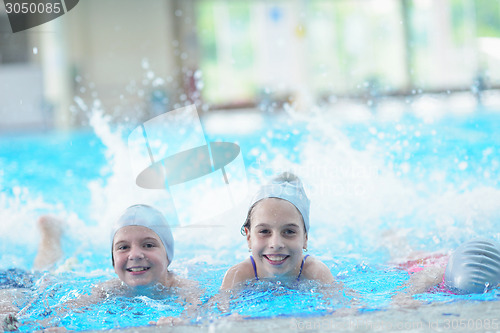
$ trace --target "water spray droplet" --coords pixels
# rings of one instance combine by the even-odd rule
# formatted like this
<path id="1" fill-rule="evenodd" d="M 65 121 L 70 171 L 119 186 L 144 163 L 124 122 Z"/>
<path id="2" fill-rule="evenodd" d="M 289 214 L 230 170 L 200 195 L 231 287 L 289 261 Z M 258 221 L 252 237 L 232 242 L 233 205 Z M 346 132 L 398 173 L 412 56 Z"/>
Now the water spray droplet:
<path id="1" fill-rule="evenodd" d="M 458 168 L 463 171 L 464 170 L 468 167 L 468 163 L 464 161 L 460 163 L 459 162 Z"/>

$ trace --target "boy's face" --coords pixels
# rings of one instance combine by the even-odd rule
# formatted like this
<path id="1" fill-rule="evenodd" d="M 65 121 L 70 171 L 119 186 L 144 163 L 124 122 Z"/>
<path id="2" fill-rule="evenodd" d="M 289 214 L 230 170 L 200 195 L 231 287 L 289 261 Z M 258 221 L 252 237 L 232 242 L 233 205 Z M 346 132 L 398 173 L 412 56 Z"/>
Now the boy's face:
<path id="1" fill-rule="evenodd" d="M 127 226 L 118 230 L 114 236 L 113 245 L 114 269 L 121 281 L 132 287 L 153 285 L 159 283 L 166 285 L 166 280 L 168 276 L 167 269 L 169 263 L 164 245 L 156 233 L 147 227 L 139 226 Z"/>
<path id="2" fill-rule="evenodd" d="M 254 207 L 251 218 L 251 226 L 250 231 L 245 227 L 248 245 L 251 250 L 256 264 L 259 277 L 298 276 L 302 260 L 302 249 L 307 248 L 307 237 L 301 215 L 294 205 L 285 200 L 273 198 L 269 198 L 261 201 Z"/>

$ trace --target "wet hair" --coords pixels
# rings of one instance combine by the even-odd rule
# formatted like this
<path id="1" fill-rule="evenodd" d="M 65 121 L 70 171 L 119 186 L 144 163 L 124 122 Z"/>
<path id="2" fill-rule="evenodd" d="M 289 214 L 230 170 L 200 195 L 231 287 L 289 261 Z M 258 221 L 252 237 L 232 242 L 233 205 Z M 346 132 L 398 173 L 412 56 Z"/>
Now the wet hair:
<path id="1" fill-rule="evenodd" d="M 244 224 L 242 226 L 240 230 L 240 233 L 244 236 L 246 235 L 245 231 L 245 227 L 246 228 L 250 230 L 251 223 L 251 219 L 252 213 L 254 208 L 257 203 L 255 203 L 255 204 L 251 206 L 248 212 L 247 217 Z"/>

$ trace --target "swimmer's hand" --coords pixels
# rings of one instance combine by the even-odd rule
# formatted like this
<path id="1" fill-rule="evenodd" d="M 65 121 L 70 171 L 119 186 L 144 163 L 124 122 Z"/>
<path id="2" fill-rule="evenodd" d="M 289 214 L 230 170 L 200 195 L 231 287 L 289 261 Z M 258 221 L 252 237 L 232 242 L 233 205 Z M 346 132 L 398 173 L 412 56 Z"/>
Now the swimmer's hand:
<path id="1" fill-rule="evenodd" d="M 1 323 L 0 328 L 5 331 L 17 331 L 20 325 L 16 317 L 12 314 L 8 314 L 3 318 L 2 319 Z"/>
<path id="2" fill-rule="evenodd" d="M 186 323 L 185 322 L 183 319 L 176 317 L 162 317 L 156 322 L 153 321 L 148 323 L 151 325 L 162 326 L 174 326 L 182 324 Z"/>
<path id="3" fill-rule="evenodd" d="M 392 295 L 392 300 L 396 306 L 403 308 L 415 309 L 422 305 L 422 302 L 413 298 L 412 295 L 407 294 L 399 292 L 393 296 Z"/>

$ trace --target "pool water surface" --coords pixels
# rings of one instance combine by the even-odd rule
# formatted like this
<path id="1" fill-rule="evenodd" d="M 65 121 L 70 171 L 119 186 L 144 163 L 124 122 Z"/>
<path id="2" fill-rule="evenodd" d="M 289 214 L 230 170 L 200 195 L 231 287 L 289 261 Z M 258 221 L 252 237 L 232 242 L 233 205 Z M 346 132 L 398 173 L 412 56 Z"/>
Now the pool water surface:
<path id="1" fill-rule="evenodd" d="M 302 178 L 311 201 L 311 229 L 308 237 L 309 253 L 323 261 L 344 287 L 356 293 L 356 302 L 350 293 L 340 292 L 335 297 L 324 298 L 313 283 L 292 287 L 274 283 L 270 286 L 260 283 L 240 293 L 232 300 L 230 313 L 223 313 L 209 300 L 217 293 L 226 270 L 248 256 L 246 241 L 239 233 L 246 207 L 204 223 L 173 225 L 176 253 L 170 268 L 181 276 L 197 281 L 205 289 L 198 315 L 190 320 L 194 324 L 205 323 L 236 313 L 250 318 L 309 317 L 329 315 L 341 309 L 351 308 L 360 314 L 381 311 L 393 306 L 392 295 L 408 280 L 408 274 L 393 265 L 394 253 L 401 259 L 413 250 L 448 252 L 473 236 L 483 236 L 500 241 L 500 112 L 482 109 L 466 114 L 446 114 L 432 122 L 408 111 L 389 120 L 370 115 L 370 121 L 331 122 L 328 114 L 303 116 L 286 113 L 276 115 L 232 114 L 216 113 L 202 117 L 208 141 L 234 142 L 239 145 L 244 159 L 250 193 L 275 172 L 292 170 Z M 19 318 L 23 332 L 43 328 L 39 321 L 50 317 L 50 308 L 82 293 L 88 293 L 93 285 L 115 277 L 110 259 L 109 228 L 116 215 L 135 200 L 126 140 L 131 124 L 115 126 L 95 110 L 89 130 L 0 136 L 0 269 L 18 268 L 30 272 L 38 243 L 36 220 L 40 214 L 50 213 L 63 218 L 67 223 L 63 241 L 66 259 L 47 287 L 36 289 L 39 274 L 30 293 L 32 302 Z M 179 316 L 184 307 L 175 297 L 159 300 L 142 296 L 130 299 L 113 297 L 82 312 L 71 311 L 57 322 L 71 330 L 83 330 L 143 326 L 163 316 Z M 463 301 L 485 302 L 498 301 L 498 291 L 494 290 L 482 295 L 450 295 L 435 290 L 414 297 L 424 303 L 445 304 Z M 161 190 L 151 190 L 140 197 L 161 207 L 166 193 Z M 238 131 L 228 118 L 240 117 L 247 126 L 256 125 L 252 132 Z M 175 207 L 187 211 L 197 207 Z M 28 304 L 20 300 L 20 308 Z"/>

